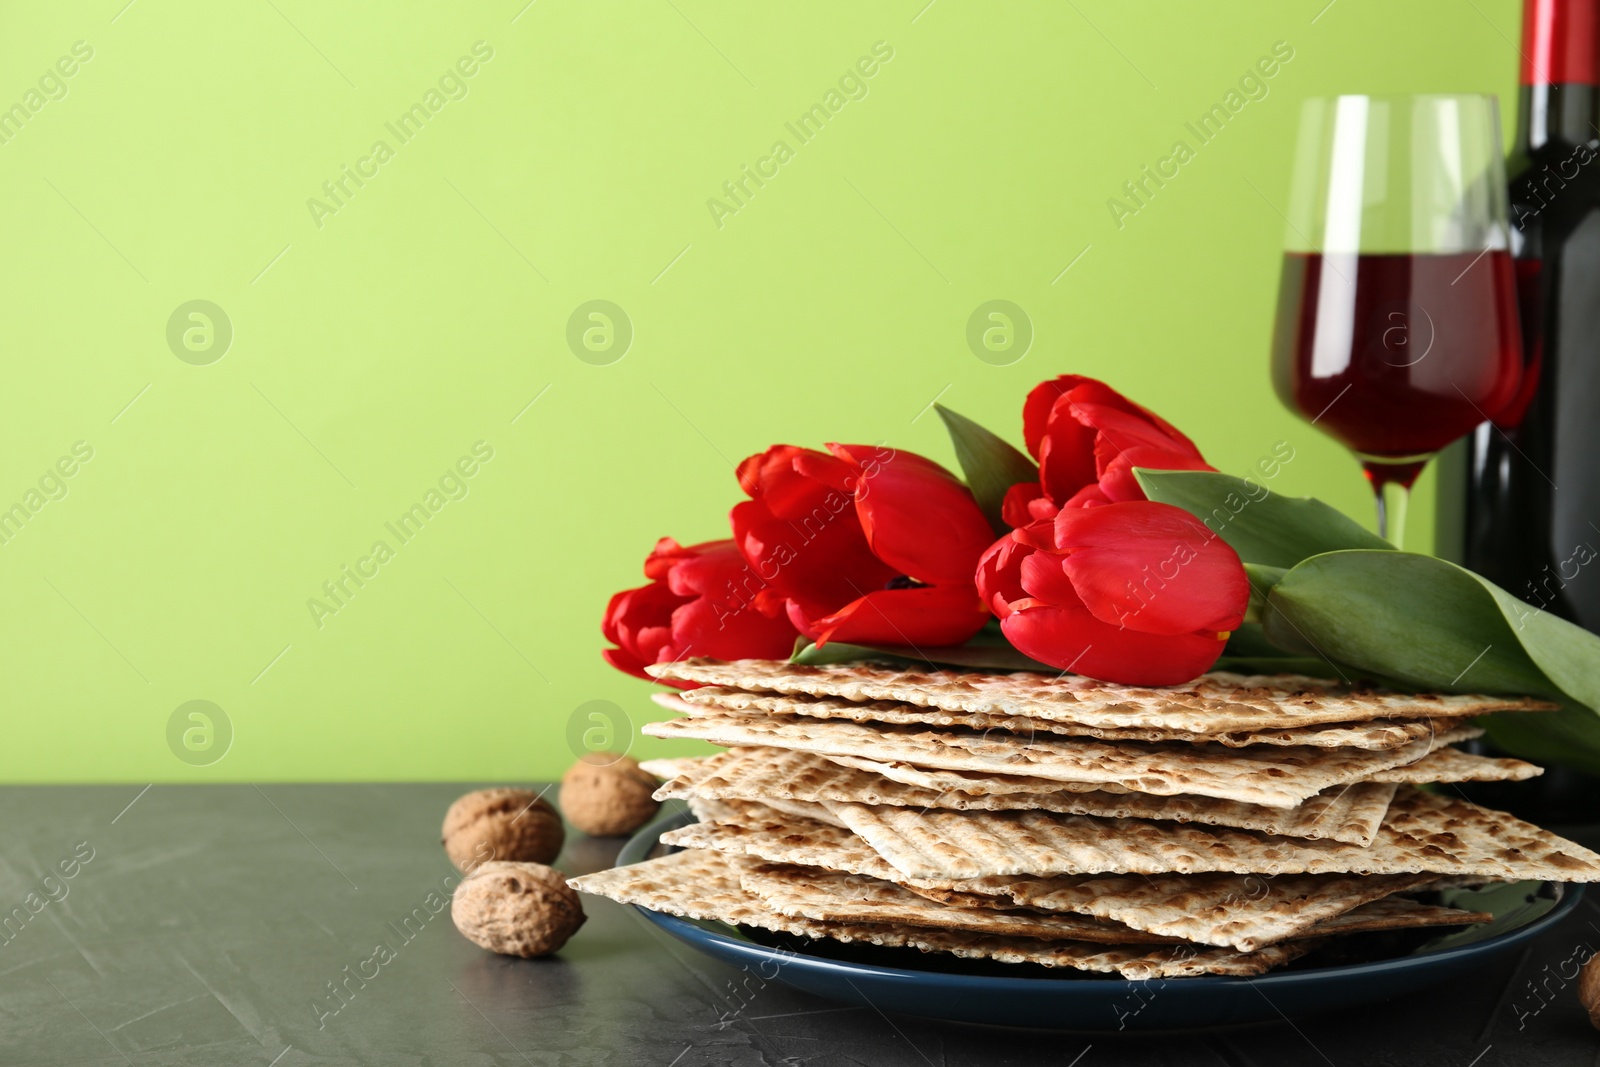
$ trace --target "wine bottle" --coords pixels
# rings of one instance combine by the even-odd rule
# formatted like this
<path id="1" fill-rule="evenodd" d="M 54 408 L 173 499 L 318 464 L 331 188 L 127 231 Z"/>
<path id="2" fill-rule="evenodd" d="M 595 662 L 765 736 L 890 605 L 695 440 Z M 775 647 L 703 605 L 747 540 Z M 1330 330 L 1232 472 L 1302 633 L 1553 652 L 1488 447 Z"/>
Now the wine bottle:
<path id="1" fill-rule="evenodd" d="M 1526 0 L 1516 141 L 1509 158 L 1512 251 L 1515 261 L 1525 369 L 1517 394 L 1447 453 L 1439 471 L 1438 549 L 1536 607 L 1600 633 L 1600 0 Z"/>

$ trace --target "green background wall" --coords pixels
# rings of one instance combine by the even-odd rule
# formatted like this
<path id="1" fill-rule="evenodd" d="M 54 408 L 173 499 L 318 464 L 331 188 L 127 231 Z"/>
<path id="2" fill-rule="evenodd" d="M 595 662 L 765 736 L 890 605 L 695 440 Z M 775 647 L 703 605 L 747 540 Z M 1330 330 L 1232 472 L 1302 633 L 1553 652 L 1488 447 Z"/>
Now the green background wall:
<path id="1" fill-rule="evenodd" d="M 16 781 L 403 778 L 517 779 L 556 775 L 569 763 L 568 719 L 586 700 L 615 700 L 637 722 L 656 714 L 646 686 L 602 665 L 598 624 L 607 595 L 634 583 L 653 539 L 723 537 L 736 460 L 773 442 L 880 441 L 951 461 L 933 398 L 1018 438 L 1021 397 L 1038 380 L 1068 370 L 1101 376 L 1182 425 L 1220 469 L 1242 474 L 1283 439 L 1297 451 L 1273 487 L 1321 496 L 1366 521 L 1371 507 L 1352 459 L 1278 406 L 1265 371 L 1298 99 L 1338 91 L 1482 90 L 1513 100 L 1518 7 L 1509 0 L 1172 3 L 979 4 L 954 0 L 774 7 L 690 0 L 369 5 L 361 11 L 298 0 L 9 4 L 0 16 L 0 106 L 22 103 L 27 119 L 0 147 L 5 389 L 0 395 L 0 509 L 19 503 L 80 440 L 93 453 L 0 549 L 0 778 Z M 1022 306 L 1036 334 L 1026 358 L 1006 367 L 979 361 L 964 340 L 972 309 L 996 297 Z M 568 350 L 568 316 L 594 298 L 623 307 L 635 334 L 621 361 L 594 366 Z M 221 707 L 234 734 L 224 759 L 191 767 L 168 746 L 173 710 L 194 699 Z M 223 358 L 196 366 L 168 346 L 167 320 L 192 299 L 223 308 L 234 334 Z M 1184 130 L 1281 40 L 1294 56 L 1208 146 Z M 384 530 L 481 440 L 493 456 L 407 545 Z M 881 40 L 894 54 L 808 144 L 785 130 Z M 1183 138 L 1197 154 L 1141 211 L 1116 225 L 1106 202 Z M 386 130 L 482 40 L 493 52 L 407 143 Z M 306 602 L 383 538 L 396 554 L 320 628 Z M 794 155 L 737 213 L 716 219 L 706 203 L 783 139 Z M 393 153 L 332 215 L 307 205 L 380 139 Z M 79 40 L 94 51 L 50 97 L 26 95 Z M 1413 542 L 1428 544 L 1431 478 L 1413 509 Z M 645 738 L 634 754 L 672 750 Z"/>

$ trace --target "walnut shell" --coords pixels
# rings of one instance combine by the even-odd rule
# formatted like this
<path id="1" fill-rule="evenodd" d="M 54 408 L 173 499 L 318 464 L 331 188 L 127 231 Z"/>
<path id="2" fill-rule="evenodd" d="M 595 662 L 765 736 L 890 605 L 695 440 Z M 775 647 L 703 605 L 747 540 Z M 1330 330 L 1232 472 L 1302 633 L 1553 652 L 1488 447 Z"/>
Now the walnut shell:
<path id="1" fill-rule="evenodd" d="M 1592 956 L 1582 967 L 1579 980 L 1579 999 L 1587 1012 L 1591 1023 L 1596 1029 L 1600 1029 L 1600 955 Z"/>
<path id="2" fill-rule="evenodd" d="M 566 885 L 564 874 L 538 863 L 489 861 L 477 866 L 455 889 L 451 908 L 452 920 L 462 934 L 477 945 L 495 953 L 525 957 L 544 956 L 559 950 L 586 920 L 578 893 Z"/>
<path id="3" fill-rule="evenodd" d="M 590 752 L 580 758 L 564 776 L 560 790 L 560 806 L 567 819 L 582 832 L 594 836 L 608 836 L 630 833 L 649 821 L 661 804 L 652 796 L 658 784 L 655 778 L 643 770 L 635 760 L 614 752 Z"/>
<path id="4" fill-rule="evenodd" d="M 532 790 L 501 787 L 476 791 L 460 797 L 448 810 L 442 828 L 442 843 L 451 862 L 464 873 L 489 860 L 520 861 L 547 863 L 555 859 L 563 846 L 565 833 L 560 816 L 550 804 Z"/>

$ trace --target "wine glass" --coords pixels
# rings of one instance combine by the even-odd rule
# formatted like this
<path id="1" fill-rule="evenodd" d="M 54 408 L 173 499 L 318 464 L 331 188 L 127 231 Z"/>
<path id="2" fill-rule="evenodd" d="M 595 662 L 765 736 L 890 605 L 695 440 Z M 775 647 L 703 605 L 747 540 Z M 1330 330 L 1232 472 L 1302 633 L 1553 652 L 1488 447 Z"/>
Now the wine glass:
<path id="1" fill-rule="evenodd" d="M 1496 98 L 1476 93 L 1384 96 L 1345 95 L 1307 100 L 1302 110 L 1273 345 L 1273 380 L 1282 402 L 1355 452 L 1377 500 L 1379 534 L 1401 544 L 1408 491 L 1433 454 L 1495 414 L 1517 391 L 1522 361 L 1513 264 L 1508 249 L 1507 198 Z"/>

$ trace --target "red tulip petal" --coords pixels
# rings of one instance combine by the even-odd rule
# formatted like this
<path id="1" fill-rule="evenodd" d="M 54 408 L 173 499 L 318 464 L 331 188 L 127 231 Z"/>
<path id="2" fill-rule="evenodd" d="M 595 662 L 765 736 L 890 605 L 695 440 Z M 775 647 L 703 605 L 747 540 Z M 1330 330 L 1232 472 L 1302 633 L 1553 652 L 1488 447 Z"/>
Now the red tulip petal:
<path id="1" fill-rule="evenodd" d="M 728 582 L 737 582 L 750 569 L 732 539 L 694 545 L 663 557 L 652 556 L 652 564 L 667 563 L 670 568 L 664 575 L 667 587 L 678 596 L 696 596 L 709 593 L 721 594 Z"/>
<path id="2" fill-rule="evenodd" d="M 1065 393 L 1093 379 L 1075 375 L 1063 375 L 1054 379 L 1043 382 L 1030 391 L 1024 403 L 1023 416 L 1025 447 L 1036 459 L 1040 458 L 1042 443 L 1045 437 L 1051 413 L 1058 399 Z"/>
<path id="3" fill-rule="evenodd" d="M 646 568 L 658 578 L 649 585 L 619 593 L 610 599 L 601 629 L 617 647 L 603 651 L 607 662 L 628 673 L 644 677 L 642 666 L 695 654 L 727 659 L 787 657 L 797 633 L 778 609 L 782 602 L 758 599 L 766 590 L 731 539 L 684 547 L 664 538 L 652 553 Z"/>
<path id="4" fill-rule="evenodd" d="M 1065 670 L 1073 669 L 1093 642 L 1093 635 L 1100 634 L 1086 623 L 1104 626 L 1080 607 L 1062 608 L 1034 604 L 1012 612 L 1001 620 L 1001 629 L 1008 641 L 1022 653 L 1040 662 Z"/>
<path id="5" fill-rule="evenodd" d="M 872 645 L 896 645 L 929 648 L 960 644 L 974 635 L 987 621 L 989 613 L 973 585 L 965 584 L 875 591 L 849 604 L 829 617 L 817 620 L 819 645 L 831 640 Z"/>
<path id="6" fill-rule="evenodd" d="M 873 553 L 901 574 L 931 584 L 969 584 L 978 559 L 994 540 L 994 534 L 967 487 L 941 466 L 917 454 L 870 446 L 829 444 L 831 451 L 857 467 L 856 511 Z"/>
<path id="7" fill-rule="evenodd" d="M 1036 521 L 1053 519 L 1060 510 L 1060 506 L 1052 502 L 1046 497 L 1042 496 L 1030 502 L 1028 509 L 1030 521 Z"/>
<path id="8" fill-rule="evenodd" d="M 830 489 L 798 471 L 798 463 L 807 456 L 828 459 L 824 453 L 788 445 L 775 445 L 765 452 L 747 458 L 738 467 L 738 477 L 742 488 L 752 499 L 760 501 L 773 515 L 786 520 L 797 519 L 810 514 Z"/>
<path id="9" fill-rule="evenodd" d="M 1242 623 L 1249 596 L 1249 582 L 1236 553 L 1189 513 L 1166 504 L 1138 501 L 1064 511 L 1054 520 L 1056 544 L 1067 554 L 1063 567 L 1087 609 L 1103 622 L 1149 633 L 1172 635 L 1202 631 L 1231 631 Z"/>
<path id="10" fill-rule="evenodd" d="M 602 619 L 602 633 L 605 639 L 615 644 L 619 643 L 619 622 L 621 613 L 628 597 L 632 590 L 626 590 L 613 594 L 610 598 Z"/>
<path id="11" fill-rule="evenodd" d="M 736 468 L 736 477 L 741 487 L 746 494 L 753 497 L 759 492 L 763 478 L 763 471 L 772 453 L 778 449 L 791 446 L 773 446 L 765 452 L 751 455 L 740 462 Z"/>
<path id="12" fill-rule="evenodd" d="M 1032 550 L 1018 540 L 1018 531 L 997 540 L 980 560 L 976 573 L 976 583 L 980 597 L 998 617 L 1003 618 L 1011 612 L 1011 602 L 1025 598 L 1021 580 L 1021 563 Z"/>
<path id="13" fill-rule="evenodd" d="M 814 620 L 825 616 L 808 612 L 805 607 L 795 600 L 789 600 L 785 602 L 787 617 L 796 630 L 810 640 L 815 641 L 819 631 Z"/>
<path id="14" fill-rule="evenodd" d="M 1020 569 L 1021 587 L 1028 596 L 1051 605 L 1071 605 L 1081 603 L 1082 598 L 1075 587 L 1066 567 L 1068 557 L 1044 551 L 1037 551 L 1027 555 L 1021 562 Z"/>
<path id="15" fill-rule="evenodd" d="M 673 642 L 670 624 L 653 624 L 624 631 L 622 647 L 630 651 L 644 662 L 651 663 L 673 657 Z"/>
<path id="16" fill-rule="evenodd" d="M 1025 482 L 1012 485 L 1007 491 L 1002 502 L 1002 520 L 1013 528 L 1026 525 L 1036 517 L 1030 514 L 1030 507 L 1035 501 L 1046 500 L 1040 482 Z"/>
<path id="17" fill-rule="evenodd" d="M 1055 535 L 1055 520 L 1053 519 L 1039 520 L 1011 532 L 1010 537 L 1018 545 L 1031 549 L 1053 553 L 1057 551 Z"/>
<path id="18" fill-rule="evenodd" d="M 1039 455 L 1041 482 L 1048 496 L 1055 501 L 1065 501 L 1084 486 L 1095 482 L 1098 472 L 1095 456 L 1096 430 L 1072 417 L 1071 393 L 1064 393 L 1058 399 L 1050 415 L 1045 435 L 1039 447 Z"/>
<path id="19" fill-rule="evenodd" d="M 1105 624 L 1080 606 L 1035 606 L 1015 613 L 1001 622 L 1002 631 L 1019 652 L 1058 668 L 1108 682 L 1153 686 L 1177 685 L 1198 677 L 1213 665 L 1225 647 L 1225 641 L 1188 634 L 1165 636 L 1141 633 Z"/>
<path id="20" fill-rule="evenodd" d="M 787 599 L 778 591 L 769 586 L 757 592 L 751 602 L 759 611 L 771 618 L 778 618 L 784 616 L 787 610 Z"/>
<path id="21" fill-rule="evenodd" d="M 716 601 L 709 597 L 697 597 L 674 611 L 671 623 L 672 643 L 671 656 L 658 655 L 657 660 L 683 658 L 690 655 L 729 660 L 747 658 L 784 659 L 791 653 L 796 633 L 787 618 L 769 618 L 750 606 L 734 601 Z"/>
<path id="22" fill-rule="evenodd" d="M 1080 490 L 1064 503 L 1062 509 L 1092 507 L 1113 502 L 1108 496 L 1100 484 L 1092 482 Z"/>
<path id="23" fill-rule="evenodd" d="M 1042 488 L 1050 500 L 1058 503 L 1079 498 L 1087 487 L 1099 481 L 1109 500 L 1144 498 L 1126 469 L 1116 475 L 1114 487 L 1105 485 L 1107 470 L 1133 447 L 1146 446 L 1158 449 L 1160 454 L 1204 462 L 1190 440 L 1169 423 L 1097 380 L 1078 376 L 1064 376 L 1034 388 L 1024 406 L 1024 433 L 1030 452 L 1039 458 Z M 1161 469 L 1201 469 L 1174 463 Z M 1089 495 L 1078 506 L 1099 501 Z"/>
<path id="24" fill-rule="evenodd" d="M 1103 409 L 1112 409 L 1134 417 L 1138 420 L 1149 423 L 1178 446 L 1198 454 L 1198 450 L 1189 439 L 1170 423 L 1152 411 L 1132 401 L 1101 381 L 1093 379 L 1086 379 L 1071 391 L 1071 402 L 1076 405 L 1093 405 Z"/>
<path id="25" fill-rule="evenodd" d="M 649 625 L 664 626 L 672 611 L 683 602 L 683 598 L 672 593 L 664 583 L 656 582 L 649 585 L 616 593 L 610 600 L 602 626 L 602 630 L 607 639 L 618 645 L 629 646 L 633 644 L 639 631 Z"/>
<path id="26" fill-rule="evenodd" d="M 1097 487 L 1108 501 L 1142 500 L 1146 497 L 1133 472 L 1134 467 L 1158 470 L 1192 470 L 1211 471 L 1215 469 L 1199 456 L 1152 447 L 1137 447 L 1125 450 L 1110 459 L 1100 477 Z"/>
<path id="27" fill-rule="evenodd" d="M 818 452 L 806 451 L 795 458 L 794 465 L 798 472 L 811 479 L 841 493 L 852 495 L 856 492 L 855 480 L 858 472 L 856 466 L 837 457 Z"/>
<path id="28" fill-rule="evenodd" d="M 1120 406 L 1082 402 L 1068 396 L 1067 401 L 1074 419 L 1097 430 L 1102 437 L 1110 437 L 1118 449 L 1149 446 L 1176 452 L 1199 454 L 1187 440 L 1170 434 L 1144 417 L 1123 410 Z"/>
<path id="29" fill-rule="evenodd" d="M 660 580 L 666 577 L 675 563 L 684 556 L 685 551 L 680 544 L 670 537 L 664 537 L 657 542 L 646 559 L 644 566 L 644 575 L 653 580 Z"/>
<path id="30" fill-rule="evenodd" d="M 648 680 L 653 680 L 644 670 L 644 663 L 622 649 L 611 648 L 602 650 L 602 656 L 606 662 L 617 669 L 634 676 Z"/>
<path id="31" fill-rule="evenodd" d="M 853 497 L 826 488 L 812 512 L 787 521 L 771 513 L 761 501 L 749 501 L 736 505 L 729 514 L 736 542 L 757 577 L 784 598 L 803 599 L 823 615 L 873 589 L 880 588 L 902 572 L 876 558 L 859 523 Z"/>

